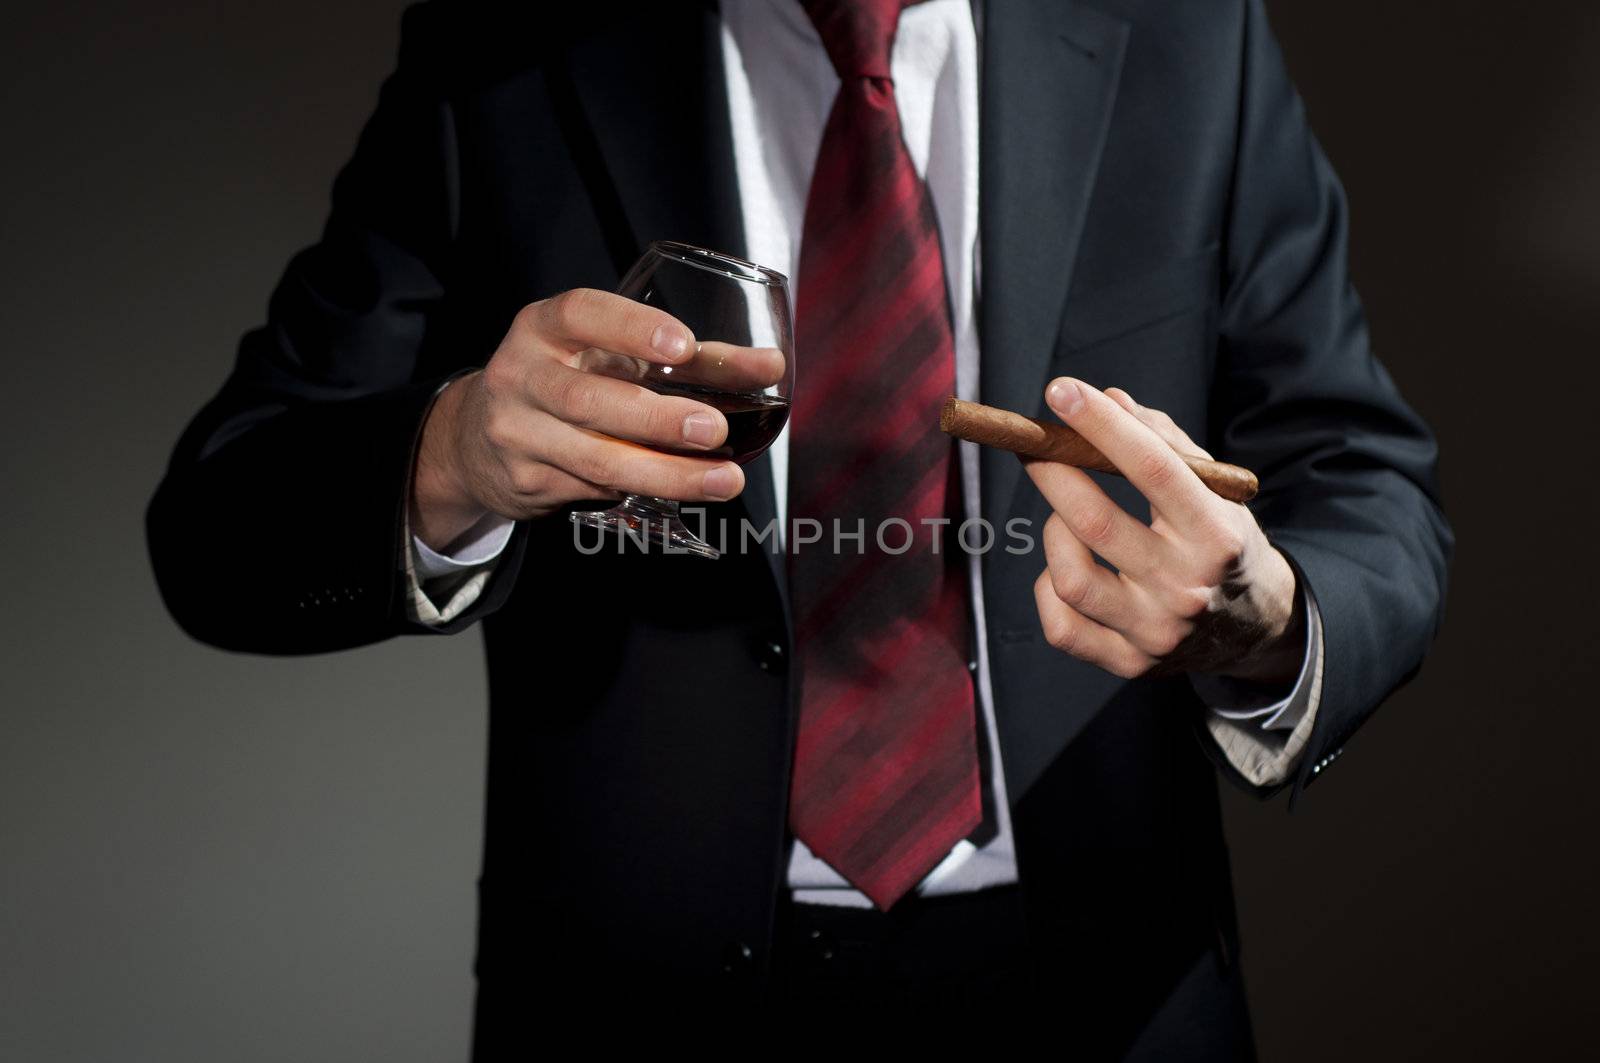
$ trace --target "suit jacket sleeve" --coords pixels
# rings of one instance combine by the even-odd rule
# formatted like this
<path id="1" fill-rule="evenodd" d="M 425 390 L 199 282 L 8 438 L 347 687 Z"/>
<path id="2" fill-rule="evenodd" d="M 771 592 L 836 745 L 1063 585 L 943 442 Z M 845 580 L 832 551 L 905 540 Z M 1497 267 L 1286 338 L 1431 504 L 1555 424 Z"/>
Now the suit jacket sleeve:
<path id="1" fill-rule="evenodd" d="M 1348 277 L 1346 200 L 1338 179 L 1315 139 L 1267 22 L 1261 0 L 1246 0 L 1242 96 L 1232 193 L 1225 232 L 1226 280 L 1219 320 L 1219 358 L 1209 431 L 1220 457 L 1249 466 L 1261 474 L 1261 492 L 1252 507 L 1270 540 L 1288 556 L 1317 598 L 1323 625 L 1323 686 L 1318 710 L 1293 782 L 1294 795 L 1324 768 L 1381 701 L 1416 672 L 1441 620 L 1453 536 L 1439 506 L 1435 439 L 1372 353 L 1362 307 Z M 1213 757 L 1239 782 L 1224 759 Z"/>
<path id="2" fill-rule="evenodd" d="M 402 22 L 400 55 L 352 156 L 335 179 L 330 212 L 319 242 L 293 257 L 270 299 L 266 323 L 242 336 L 232 374 L 185 431 L 146 514 L 147 537 L 158 584 L 171 614 L 195 638 L 228 649 L 275 653 L 324 652 L 369 643 L 403 631 L 452 632 L 501 604 L 515 576 L 522 550 L 521 528 L 475 606 L 442 625 L 418 624 L 406 611 L 404 521 L 415 442 L 433 395 L 464 360 L 452 353 L 442 308 L 455 228 L 454 136 L 442 65 L 431 53 L 437 39 L 430 5 L 408 8 Z"/>

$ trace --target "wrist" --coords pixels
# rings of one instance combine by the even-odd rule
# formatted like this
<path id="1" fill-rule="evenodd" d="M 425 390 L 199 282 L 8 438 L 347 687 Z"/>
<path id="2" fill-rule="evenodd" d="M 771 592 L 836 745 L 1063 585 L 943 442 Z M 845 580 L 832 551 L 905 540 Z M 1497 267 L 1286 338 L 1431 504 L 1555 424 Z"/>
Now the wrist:
<path id="1" fill-rule="evenodd" d="M 1279 551 L 1273 548 L 1267 564 L 1267 571 L 1252 593 L 1257 599 L 1257 614 L 1261 619 L 1260 637 L 1253 647 L 1237 660 L 1224 667 L 1216 669 L 1216 674 L 1267 684 L 1291 683 L 1299 673 L 1303 659 L 1306 634 L 1304 601 L 1295 571 Z"/>
<path id="2" fill-rule="evenodd" d="M 447 553 L 449 545 L 481 522 L 489 513 L 472 492 L 461 465 L 460 426 L 463 405 L 475 377 L 476 372 L 452 381 L 437 395 L 425 418 L 410 486 L 409 509 L 412 533 L 432 549 Z"/>

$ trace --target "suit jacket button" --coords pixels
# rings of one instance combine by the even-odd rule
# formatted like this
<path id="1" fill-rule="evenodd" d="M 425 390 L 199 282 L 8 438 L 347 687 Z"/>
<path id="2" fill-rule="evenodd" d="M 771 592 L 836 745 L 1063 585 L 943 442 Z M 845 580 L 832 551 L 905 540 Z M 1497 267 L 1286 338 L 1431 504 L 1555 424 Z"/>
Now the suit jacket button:
<path id="1" fill-rule="evenodd" d="M 776 675 L 782 675 L 786 670 L 786 652 L 783 646 L 779 642 L 769 640 L 760 647 L 756 654 L 758 663 L 762 670 Z"/>
<path id="2" fill-rule="evenodd" d="M 725 974 L 732 975 L 741 975 L 752 969 L 754 962 L 754 954 L 752 949 L 744 942 L 736 940 L 729 943 L 725 948 L 723 954 L 722 969 Z"/>

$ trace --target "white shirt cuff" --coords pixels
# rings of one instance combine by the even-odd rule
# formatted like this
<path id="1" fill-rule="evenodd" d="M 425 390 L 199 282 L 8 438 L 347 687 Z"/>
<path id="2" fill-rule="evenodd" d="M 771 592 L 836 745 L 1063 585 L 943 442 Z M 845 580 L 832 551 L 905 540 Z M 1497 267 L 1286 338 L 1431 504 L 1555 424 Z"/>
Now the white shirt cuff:
<path id="1" fill-rule="evenodd" d="M 403 534 L 411 547 L 406 551 L 407 611 L 413 621 L 433 626 L 448 622 L 475 603 L 481 595 L 496 562 L 508 543 L 514 529 L 514 521 L 497 517 L 484 521 L 462 545 L 449 555 L 433 550 L 410 531 L 408 506 Z"/>
<path id="2" fill-rule="evenodd" d="M 1275 700 L 1261 693 L 1261 687 L 1212 676 L 1191 675 L 1191 684 L 1208 707 L 1207 728 L 1230 763 L 1245 779 L 1257 786 L 1277 785 L 1287 779 L 1300 759 L 1314 725 L 1323 685 L 1324 652 L 1321 614 L 1311 590 L 1302 583 L 1307 611 L 1305 655 L 1297 681 L 1287 697 Z"/>
<path id="3" fill-rule="evenodd" d="M 439 576 L 454 575 L 494 560 L 502 553 L 514 530 L 514 520 L 495 516 L 482 522 L 470 538 L 449 555 L 440 554 L 413 534 L 411 540 L 416 551 L 415 565 L 417 576 L 424 584 Z"/>
<path id="4" fill-rule="evenodd" d="M 1300 721 L 1308 707 L 1310 682 L 1316 650 L 1314 640 L 1321 638 L 1315 601 L 1307 589 L 1303 593 L 1304 602 L 1302 663 L 1294 684 L 1286 694 L 1275 697 L 1278 687 L 1222 676 L 1190 673 L 1190 680 L 1197 694 L 1213 714 L 1236 722 L 1253 721 L 1264 730 L 1292 731 Z"/>

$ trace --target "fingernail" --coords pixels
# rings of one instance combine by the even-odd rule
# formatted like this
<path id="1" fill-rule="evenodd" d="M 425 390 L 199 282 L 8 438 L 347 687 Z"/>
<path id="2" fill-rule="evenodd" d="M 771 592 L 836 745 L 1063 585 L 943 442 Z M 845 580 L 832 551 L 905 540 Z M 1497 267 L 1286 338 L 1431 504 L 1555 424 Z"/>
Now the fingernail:
<path id="1" fill-rule="evenodd" d="M 706 472 L 703 483 L 704 494 L 714 498 L 725 499 L 733 497 L 739 489 L 739 474 L 733 465 L 720 465 Z"/>
<path id="2" fill-rule="evenodd" d="M 651 346 L 657 353 L 671 360 L 680 360 L 688 353 L 689 340 L 682 330 L 666 325 L 659 325 L 652 335 Z"/>
<path id="3" fill-rule="evenodd" d="M 682 431 L 684 442 L 709 447 L 716 443 L 717 427 L 715 418 L 708 414 L 697 413 L 686 416 Z"/>
<path id="4" fill-rule="evenodd" d="M 1050 384 L 1047 393 L 1047 400 L 1054 409 L 1067 416 L 1075 414 L 1082 408 L 1084 400 L 1082 389 L 1076 382 L 1069 378 L 1058 378 Z"/>

